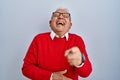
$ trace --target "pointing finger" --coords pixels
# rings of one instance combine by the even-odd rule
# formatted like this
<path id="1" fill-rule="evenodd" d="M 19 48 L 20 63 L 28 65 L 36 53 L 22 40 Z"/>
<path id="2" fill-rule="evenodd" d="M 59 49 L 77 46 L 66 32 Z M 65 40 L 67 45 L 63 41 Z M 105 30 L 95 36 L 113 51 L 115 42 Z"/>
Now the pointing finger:
<path id="1" fill-rule="evenodd" d="M 71 51 L 70 50 L 66 50 L 65 53 L 66 58 Z"/>

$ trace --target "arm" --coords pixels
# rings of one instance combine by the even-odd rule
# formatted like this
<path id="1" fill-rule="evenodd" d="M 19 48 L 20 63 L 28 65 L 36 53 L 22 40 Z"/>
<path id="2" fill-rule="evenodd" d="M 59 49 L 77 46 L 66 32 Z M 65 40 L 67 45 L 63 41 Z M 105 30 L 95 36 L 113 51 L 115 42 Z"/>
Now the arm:
<path id="1" fill-rule="evenodd" d="M 87 54 L 85 53 L 87 52 L 82 53 L 85 55 L 85 59 L 86 59 L 84 63 L 81 67 L 77 67 L 75 68 L 76 72 L 80 75 L 78 76 L 84 77 L 88 77 L 92 71 L 92 67 L 91 62 L 90 62 Z"/>
<path id="2" fill-rule="evenodd" d="M 24 61 L 23 65 L 22 70 L 23 75 L 33 80 L 49 80 L 51 76 L 52 72 L 45 70 L 39 67 L 38 68 L 37 58 L 37 54 L 38 56 L 37 51 L 37 43 L 35 41 L 35 39 L 34 39 L 31 44 L 24 59 Z"/>
<path id="3" fill-rule="evenodd" d="M 70 65 L 75 67 L 75 71 L 80 75 L 78 76 L 85 77 L 89 76 L 92 70 L 92 66 L 89 60 L 87 53 L 85 49 L 85 47 L 84 43 L 82 39 L 79 39 L 77 45 L 72 47 L 72 48 L 69 49 L 65 51 L 65 55 Z M 83 54 L 85 58 L 85 62 L 83 64 L 82 61 L 82 54 Z"/>
<path id="4" fill-rule="evenodd" d="M 92 71 L 92 65 L 89 59 L 88 54 L 87 54 L 85 45 L 83 40 L 81 38 L 78 43 L 78 47 L 82 54 L 83 52 L 85 59 L 85 60 L 84 64 L 80 67 L 76 67 L 76 72 L 78 72 L 79 76 L 84 77 L 88 77 Z"/>

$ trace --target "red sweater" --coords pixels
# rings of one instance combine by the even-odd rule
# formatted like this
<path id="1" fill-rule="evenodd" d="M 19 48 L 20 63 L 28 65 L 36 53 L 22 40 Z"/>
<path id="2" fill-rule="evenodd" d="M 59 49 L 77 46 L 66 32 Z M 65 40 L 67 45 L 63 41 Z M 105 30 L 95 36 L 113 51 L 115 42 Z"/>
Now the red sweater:
<path id="1" fill-rule="evenodd" d="M 27 77 L 33 80 L 50 80 L 50 79 L 52 72 L 59 71 L 61 71 L 67 69 L 67 73 L 64 75 L 66 76 L 73 79 L 74 80 L 78 80 L 78 75 L 82 77 L 88 77 L 92 70 L 92 68 L 91 64 L 88 58 L 87 52 L 86 52 L 84 43 L 81 37 L 74 34 L 69 33 L 69 37 L 67 41 L 64 36 L 64 38 L 56 38 L 56 37 L 52 40 L 50 36 L 50 32 L 49 32 L 47 33 L 38 34 L 33 40 L 30 46 L 24 59 L 24 63 L 22 69 L 23 74 Z M 75 46 L 79 47 L 80 51 L 85 54 L 86 61 L 85 61 L 83 66 L 78 68 L 69 65 L 69 64 L 65 56 L 64 57 L 65 50 L 69 49 L 70 48 L 72 47 Z"/>

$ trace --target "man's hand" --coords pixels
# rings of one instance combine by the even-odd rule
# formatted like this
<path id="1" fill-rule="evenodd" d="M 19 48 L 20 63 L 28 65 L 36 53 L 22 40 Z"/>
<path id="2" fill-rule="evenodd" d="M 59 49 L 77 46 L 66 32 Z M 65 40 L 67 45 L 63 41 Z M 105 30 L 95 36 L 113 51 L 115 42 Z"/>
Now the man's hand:
<path id="1" fill-rule="evenodd" d="M 78 47 L 73 47 L 65 51 L 65 56 L 68 60 L 69 64 L 72 66 L 76 66 L 76 67 L 80 65 L 82 62 L 82 54 L 79 49 Z"/>
<path id="2" fill-rule="evenodd" d="M 65 76 L 63 75 L 68 71 L 66 70 L 63 71 L 53 72 L 52 80 L 72 80 L 72 79 Z"/>

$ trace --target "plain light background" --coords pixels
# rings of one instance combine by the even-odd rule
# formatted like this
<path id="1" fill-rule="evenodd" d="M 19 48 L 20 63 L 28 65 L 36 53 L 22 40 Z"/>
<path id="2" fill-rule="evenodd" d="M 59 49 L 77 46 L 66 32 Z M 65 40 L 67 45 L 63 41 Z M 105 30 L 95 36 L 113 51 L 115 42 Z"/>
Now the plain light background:
<path id="1" fill-rule="evenodd" d="M 0 0 L 0 79 L 3 80 L 28 80 L 27 78 L 23 76 L 21 72 L 21 68 L 23 63 L 23 59 L 30 44 L 34 36 L 39 33 L 43 32 L 50 31 L 49 25 L 49 21 L 51 17 L 52 12 L 57 8 L 59 7 L 63 7 L 68 8 L 71 13 L 73 25 L 71 30 L 70 31 L 70 32 L 75 33 L 79 35 L 81 35 L 85 42 L 88 54 L 93 66 L 93 70 L 91 74 L 88 78 L 80 78 L 80 80 L 120 80 L 120 59 L 119 61 L 120 53 L 120 0 Z"/>

